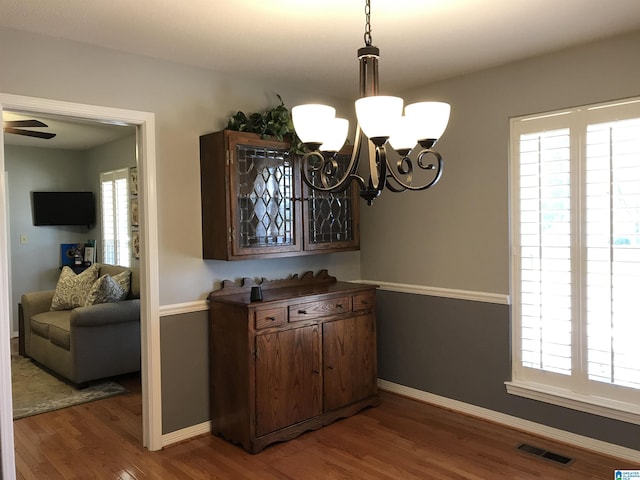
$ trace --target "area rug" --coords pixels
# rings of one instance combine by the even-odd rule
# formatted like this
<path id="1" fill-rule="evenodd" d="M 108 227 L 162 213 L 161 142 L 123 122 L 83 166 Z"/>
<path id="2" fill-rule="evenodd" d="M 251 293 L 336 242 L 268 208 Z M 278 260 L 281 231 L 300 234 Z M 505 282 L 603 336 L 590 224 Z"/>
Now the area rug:
<path id="1" fill-rule="evenodd" d="M 11 355 L 11 362 L 13 397 L 13 416 L 14 420 L 114 396 L 126 393 L 127 389 L 112 381 L 101 381 L 79 390 L 48 373 L 39 367 L 30 360 L 19 355 Z"/>

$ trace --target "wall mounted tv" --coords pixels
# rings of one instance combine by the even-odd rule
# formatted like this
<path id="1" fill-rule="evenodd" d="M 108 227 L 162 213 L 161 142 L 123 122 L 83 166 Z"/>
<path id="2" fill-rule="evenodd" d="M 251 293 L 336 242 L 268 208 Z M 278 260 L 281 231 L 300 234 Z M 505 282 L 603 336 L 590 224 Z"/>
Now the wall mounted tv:
<path id="1" fill-rule="evenodd" d="M 59 225 L 81 225 L 90 226 L 95 224 L 96 213 L 94 196 L 92 192 L 70 192 L 34 191 L 32 194 L 33 216 L 33 224 L 36 226 Z"/>

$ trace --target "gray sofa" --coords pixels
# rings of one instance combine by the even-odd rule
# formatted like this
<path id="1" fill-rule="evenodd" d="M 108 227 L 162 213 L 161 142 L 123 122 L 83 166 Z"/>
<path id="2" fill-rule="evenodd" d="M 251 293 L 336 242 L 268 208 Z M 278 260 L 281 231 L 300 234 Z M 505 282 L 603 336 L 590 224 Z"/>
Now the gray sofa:
<path id="1" fill-rule="evenodd" d="M 26 354 L 38 363 L 74 384 L 81 385 L 94 380 L 139 371 L 140 367 L 140 294 L 139 271 L 134 268 L 128 268 L 131 272 L 130 290 L 125 300 L 115 303 L 104 303 L 68 310 L 50 311 L 54 290 L 26 293 L 21 298 L 24 327 L 24 349 Z M 99 268 L 99 275 L 109 274 L 113 276 L 127 269 L 123 267 L 103 264 Z"/>

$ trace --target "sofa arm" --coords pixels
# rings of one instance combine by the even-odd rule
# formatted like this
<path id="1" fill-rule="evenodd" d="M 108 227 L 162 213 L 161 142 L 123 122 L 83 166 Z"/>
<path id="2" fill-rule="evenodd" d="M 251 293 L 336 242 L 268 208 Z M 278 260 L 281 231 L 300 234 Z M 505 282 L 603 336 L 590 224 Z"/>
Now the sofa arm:
<path id="1" fill-rule="evenodd" d="M 79 307 L 72 310 L 70 318 L 70 325 L 72 329 L 75 327 L 84 327 L 99 326 L 118 323 L 140 321 L 140 299 L 133 299 L 131 300 L 126 300 L 114 303 L 106 303 L 93 305 L 85 307 Z"/>
<path id="2" fill-rule="evenodd" d="M 30 319 L 37 314 L 45 312 L 50 310 L 51 305 L 54 293 L 54 289 L 49 291 L 42 291 L 26 293 L 21 296 L 21 303 L 25 320 Z"/>

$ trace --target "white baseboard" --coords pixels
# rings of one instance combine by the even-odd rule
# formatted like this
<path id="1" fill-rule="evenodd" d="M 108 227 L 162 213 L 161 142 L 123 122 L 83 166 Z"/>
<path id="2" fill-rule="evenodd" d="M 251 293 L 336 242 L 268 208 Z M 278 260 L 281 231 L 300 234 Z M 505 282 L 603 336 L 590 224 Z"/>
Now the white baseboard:
<path id="1" fill-rule="evenodd" d="M 586 450 L 636 463 L 640 457 L 640 451 L 579 435 L 533 422 L 509 415 L 426 392 L 387 381 L 378 378 L 378 387 L 382 390 L 398 394 L 417 400 L 432 404 L 468 415 L 486 420 L 529 433 L 565 443 Z"/>
<path id="2" fill-rule="evenodd" d="M 200 424 L 189 427 L 176 431 L 167 434 L 163 434 L 161 442 L 163 448 L 180 442 L 192 439 L 195 437 L 211 433 L 211 422 L 207 421 Z"/>

